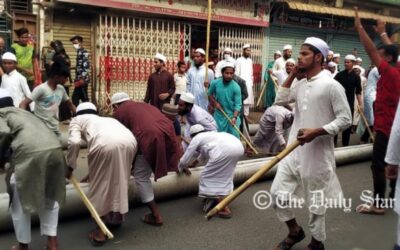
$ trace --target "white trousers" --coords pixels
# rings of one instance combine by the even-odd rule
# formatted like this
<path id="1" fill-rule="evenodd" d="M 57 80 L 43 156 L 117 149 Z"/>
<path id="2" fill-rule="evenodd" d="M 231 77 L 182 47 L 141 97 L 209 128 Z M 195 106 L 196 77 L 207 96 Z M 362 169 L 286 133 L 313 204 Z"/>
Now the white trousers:
<path id="1" fill-rule="evenodd" d="M 325 241 L 326 239 L 325 218 L 325 214 L 323 215 L 319 215 L 311 213 L 309 213 L 309 219 L 308 226 L 311 234 L 316 240 L 321 241 Z M 288 208 L 281 208 L 277 206 L 274 206 L 278 219 L 282 222 L 286 222 L 295 218 L 295 216 L 292 210 Z"/>
<path id="2" fill-rule="evenodd" d="M 250 106 L 252 105 L 248 104 L 244 104 L 243 106 L 244 116 L 248 116 L 250 113 Z"/>
<path id="3" fill-rule="evenodd" d="M 11 215 L 13 222 L 16 237 L 19 243 L 28 244 L 31 242 L 31 213 L 24 213 L 19 196 L 15 183 L 12 183 L 13 192 L 13 199 L 11 205 Z M 37 211 L 40 221 L 41 235 L 50 236 L 57 236 L 58 215 L 59 211 L 59 206 L 57 202 L 54 202 L 54 206 L 51 208 L 47 208 L 41 209 Z"/>
<path id="4" fill-rule="evenodd" d="M 149 203 L 150 201 L 154 200 L 154 193 L 152 183 L 150 179 L 153 171 L 151 167 L 146 160 L 143 155 L 136 155 L 136 159 L 133 172 L 134 172 L 134 178 L 136 186 L 138 192 L 142 202 L 145 203 Z"/>

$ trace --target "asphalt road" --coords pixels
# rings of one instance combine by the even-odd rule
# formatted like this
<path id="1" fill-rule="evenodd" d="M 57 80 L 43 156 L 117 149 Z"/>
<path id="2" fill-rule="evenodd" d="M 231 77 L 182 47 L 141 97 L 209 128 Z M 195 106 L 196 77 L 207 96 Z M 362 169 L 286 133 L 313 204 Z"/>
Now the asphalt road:
<path id="1" fill-rule="evenodd" d="M 229 219 L 214 218 L 210 221 L 206 221 L 201 210 L 201 199 L 194 196 L 160 202 L 159 206 L 164 218 L 164 225 L 160 227 L 149 226 L 140 221 L 141 216 L 148 211 L 144 206 L 132 208 L 127 217 L 127 221 L 122 228 L 113 231 L 115 238 L 104 245 L 101 249 L 244 249 L 272 249 L 287 233 L 285 226 L 277 220 L 273 209 L 259 210 L 253 204 L 253 195 L 260 190 L 269 190 L 272 182 L 267 181 L 254 185 L 237 199 L 231 206 L 233 217 Z M 329 209 L 326 220 L 327 236 L 326 249 L 377 250 L 391 249 L 396 239 L 396 228 L 397 216 L 392 210 L 381 216 L 362 215 L 354 212 L 355 207 L 359 204 L 361 191 L 371 189 L 372 183 L 369 162 L 340 166 L 337 171 L 346 198 L 352 198 L 351 212 L 346 213 L 341 209 Z M 59 239 L 60 249 L 94 249 L 87 237 L 89 232 L 94 226 L 94 222 L 88 217 L 79 217 L 60 222 L 59 229 Z M 293 249 L 301 249 L 307 245 L 310 239 L 310 235 L 307 229 L 308 214 L 306 209 L 295 209 L 298 220 L 304 227 L 307 235 L 306 239 Z M 13 232 L 0 234 L 0 249 L 7 249 L 16 242 Z M 43 249 L 45 238 L 39 237 L 39 228 L 35 227 L 33 231 L 31 249 Z"/>

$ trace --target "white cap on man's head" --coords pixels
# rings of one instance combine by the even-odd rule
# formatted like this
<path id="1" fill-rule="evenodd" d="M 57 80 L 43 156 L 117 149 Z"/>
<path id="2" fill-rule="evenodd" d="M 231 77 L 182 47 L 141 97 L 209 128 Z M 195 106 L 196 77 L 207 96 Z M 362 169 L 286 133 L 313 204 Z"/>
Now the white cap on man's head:
<path id="1" fill-rule="evenodd" d="M 154 59 L 157 59 L 165 63 L 166 63 L 167 60 L 165 56 L 159 53 L 157 53 L 154 57 Z"/>
<path id="2" fill-rule="evenodd" d="M 85 102 L 81 103 L 77 106 L 76 111 L 77 113 L 83 110 L 92 110 L 97 111 L 97 109 L 95 105 L 93 103 L 89 102 Z"/>
<path id="3" fill-rule="evenodd" d="M 115 93 L 111 98 L 111 103 L 113 104 L 117 104 L 125 101 L 129 101 L 130 99 L 129 95 L 127 93 L 123 92 L 117 92 L 119 93 Z"/>
<path id="4" fill-rule="evenodd" d="M 332 50 L 331 50 L 329 50 L 328 55 L 332 55 L 333 57 L 334 53 Z"/>
<path id="5" fill-rule="evenodd" d="M 222 64 L 221 69 L 221 71 L 224 69 L 229 67 L 234 69 L 235 67 L 234 63 L 228 61 L 224 61 Z"/>
<path id="6" fill-rule="evenodd" d="M 306 44 L 311 45 L 318 49 L 320 51 L 324 58 L 326 58 L 329 52 L 329 47 L 325 41 L 319 38 L 315 37 L 307 37 L 303 44 Z"/>
<path id="7" fill-rule="evenodd" d="M 244 49 L 250 48 L 250 44 L 246 44 L 241 48 Z"/>
<path id="8" fill-rule="evenodd" d="M 359 69 L 361 72 L 363 70 L 362 67 L 359 66 L 359 65 L 355 65 L 354 64 L 353 69 Z"/>
<path id="9" fill-rule="evenodd" d="M 283 47 L 283 50 L 292 50 L 292 45 L 288 45 L 290 44 L 286 45 Z"/>
<path id="10" fill-rule="evenodd" d="M 11 97 L 11 96 L 10 92 L 6 89 L 2 88 L 0 88 L 0 99 L 2 98 Z"/>
<path id="11" fill-rule="evenodd" d="M 190 131 L 189 131 L 191 136 L 195 134 L 206 130 L 205 129 L 201 124 L 196 124 L 190 127 Z"/>
<path id="12" fill-rule="evenodd" d="M 273 53 L 279 55 L 281 56 L 283 54 L 278 50 L 277 50 Z"/>
<path id="13" fill-rule="evenodd" d="M 224 53 L 233 53 L 232 49 L 228 47 L 224 49 Z"/>
<path id="14" fill-rule="evenodd" d="M 287 59 L 285 64 L 292 63 L 292 64 L 296 64 L 295 60 L 291 58 Z"/>
<path id="15" fill-rule="evenodd" d="M 328 63 L 328 67 L 335 67 L 338 65 L 336 63 L 331 61 L 331 62 Z"/>
<path id="16" fill-rule="evenodd" d="M 14 54 L 10 52 L 5 52 L 2 56 L 2 60 L 10 60 L 16 62 L 17 62 L 17 58 L 16 58 L 15 54 Z"/>
<path id="17" fill-rule="evenodd" d="M 341 56 L 340 55 L 339 53 L 335 53 L 334 55 L 333 53 L 333 58 L 337 58 Z"/>
<path id="18" fill-rule="evenodd" d="M 180 99 L 181 100 L 187 103 L 189 103 L 194 104 L 195 100 L 195 96 L 192 94 L 188 92 L 185 92 L 181 94 Z"/>
<path id="19" fill-rule="evenodd" d="M 206 55 L 206 51 L 205 53 L 204 49 L 200 48 L 199 48 L 194 51 L 203 55 Z"/>
<path id="20" fill-rule="evenodd" d="M 356 59 L 357 62 L 362 62 L 362 58 L 358 57 Z"/>
<path id="21" fill-rule="evenodd" d="M 346 55 L 344 59 L 346 60 L 355 61 L 356 61 L 356 57 L 354 55 L 350 54 L 348 55 Z"/>

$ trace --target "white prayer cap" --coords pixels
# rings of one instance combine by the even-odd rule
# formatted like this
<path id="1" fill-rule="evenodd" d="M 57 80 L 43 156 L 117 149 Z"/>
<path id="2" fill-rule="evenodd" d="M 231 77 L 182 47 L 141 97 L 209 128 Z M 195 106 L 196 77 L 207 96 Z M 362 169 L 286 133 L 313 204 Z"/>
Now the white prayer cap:
<path id="1" fill-rule="evenodd" d="M 221 71 L 224 69 L 229 67 L 234 69 L 235 67 L 234 63 L 226 61 L 225 60 L 222 64 Z"/>
<path id="2" fill-rule="evenodd" d="M 181 94 L 180 99 L 181 100 L 187 103 L 189 103 L 194 104 L 195 100 L 195 96 L 192 94 L 188 92 L 185 92 Z"/>
<path id="3" fill-rule="evenodd" d="M 119 93 L 115 93 L 111 98 L 111 102 L 112 104 L 116 104 L 126 101 L 130 100 L 130 98 L 128 94 L 124 92 L 117 92 Z"/>
<path id="4" fill-rule="evenodd" d="M 241 48 L 244 49 L 250 48 L 250 44 L 246 44 Z"/>
<path id="5" fill-rule="evenodd" d="M 332 55 L 333 57 L 334 53 L 332 50 L 331 50 L 329 50 L 328 55 Z"/>
<path id="6" fill-rule="evenodd" d="M 16 57 L 13 53 L 9 52 L 7 52 L 3 54 L 2 59 L 3 60 L 10 60 L 16 62 L 17 62 L 17 58 Z"/>
<path id="7" fill-rule="evenodd" d="M 331 62 L 328 63 L 328 67 L 335 67 L 338 65 L 336 63 L 331 61 Z"/>
<path id="8" fill-rule="evenodd" d="M 353 68 L 354 69 L 359 69 L 360 71 L 364 70 L 358 65 L 354 65 Z"/>
<path id="9" fill-rule="evenodd" d="M 204 49 L 200 48 L 199 48 L 194 51 L 203 55 L 206 55 L 206 51 L 205 53 Z"/>
<path id="10" fill-rule="evenodd" d="M 77 106 L 76 111 L 77 113 L 83 110 L 92 110 L 97 111 L 97 109 L 95 105 L 93 103 L 89 102 L 85 102 L 81 103 Z"/>
<path id="11" fill-rule="evenodd" d="M 283 48 L 283 50 L 292 50 L 292 45 L 287 44 L 287 46 L 286 44 Z"/>
<path id="12" fill-rule="evenodd" d="M 341 56 L 340 55 L 339 53 L 335 53 L 333 56 L 333 58 L 337 58 Z"/>
<path id="13" fill-rule="evenodd" d="M 233 53 L 233 50 L 232 52 L 231 48 L 228 47 L 224 49 L 224 53 Z"/>
<path id="14" fill-rule="evenodd" d="M 362 62 L 362 58 L 358 57 L 356 59 L 357 62 Z"/>
<path id="15" fill-rule="evenodd" d="M 165 63 L 167 59 L 166 58 L 165 56 L 159 53 L 157 53 L 154 57 L 154 59 L 157 59 Z"/>
<path id="16" fill-rule="evenodd" d="M 197 124 L 190 127 L 190 135 L 192 136 L 197 133 L 204 131 L 205 131 L 205 129 L 201 124 Z"/>
<path id="17" fill-rule="evenodd" d="M 306 44 L 311 45 L 318 49 L 320 51 L 324 58 L 326 58 L 329 52 L 329 47 L 326 42 L 319 38 L 315 37 L 307 37 L 303 44 Z"/>
<path id="18" fill-rule="evenodd" d="M 356 57 L 354 55 L 350 54 L 348 55 L 346 55 L 344 59 L 346 60 L 355 61 L 356 61 Z"/>
<path id="19" fill-rule="evenodd" d="M 274 54 L 282 55 L 280 51 L 278 50 L 276 50 Z"/>
<path id="20" fill-rule="evenodd" d="M 11 97 L 11 96 L 8 90 L 3 88 L 0 88 L 0 99 L 3 98 L 7 97 Z"/>
<path id="21" fill-rule="evenodd" d="M 296 64 L 295 60 L 291 58 L 290 58 L 287 60 L 286 61 L 285 65 L 288 63 Z"/>

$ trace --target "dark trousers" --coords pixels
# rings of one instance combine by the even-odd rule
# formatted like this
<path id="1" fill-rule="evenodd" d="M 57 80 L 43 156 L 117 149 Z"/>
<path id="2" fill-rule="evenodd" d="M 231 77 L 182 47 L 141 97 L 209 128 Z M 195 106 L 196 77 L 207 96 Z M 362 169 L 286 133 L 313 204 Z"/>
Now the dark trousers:
<path id="1" fill-rule="evenodd" d="M 71 119 L 72 116 L 71 111 L 68 106 L 65 102 L 62 102 L 59 107 L 59 121 L 64 121 L 70 119 Z M 64 85 L 64 87 L 68 96 L 69 96 L 69 87 L 68 87 Z"/>
<path id="2" fill-rule="evenodd" d="M 373 152 L 371 169 L 372 171 L 374 191 L 374 198 L 378 196 L 380 198 L 385 198 L 386 188 L 386 183 L 385 170 L 386 164 L 384 160 L 386 154 L 388 143 L 388 139 L 389 139 L 386 135 L 379 131 L 377 131 L 376 134 L 375 141 L 373 145 Z M 390 183 L 391 190 L 389 195 L 390 199 L 394 197 L 395 188 L 396 184 L 396 180 L 391 180 Z M 379 201 L 375 203 L 375 206 L 380 207 Z"/>
<path id="3" fill-rule="evenodd" d="M 362 142 L 368 142 L 370 137 L 370 135 L 367 128 L 365 128 L 365 130 L 363 134 L 360 139 Z M 371 130 L 372 132 L 373 130 L 373 126 L 369 126 L 369 127 Z"/>
<path id="4" fill-rule="evenodd" d="M 72 101 L 75 106 L 78 106 L 81 99 L 82 102 L 88 102 L 89 100 L 87 92 L 87 84 L 86 86 L 76 87 L 75 88 L 72 95 Z"/>
<path id="5" fill-rule="evenodd" d="M 178 103 L 180 99 L 181 94 L 176 94 L 175 96 L 174 105 L 178 105 Z"/>

